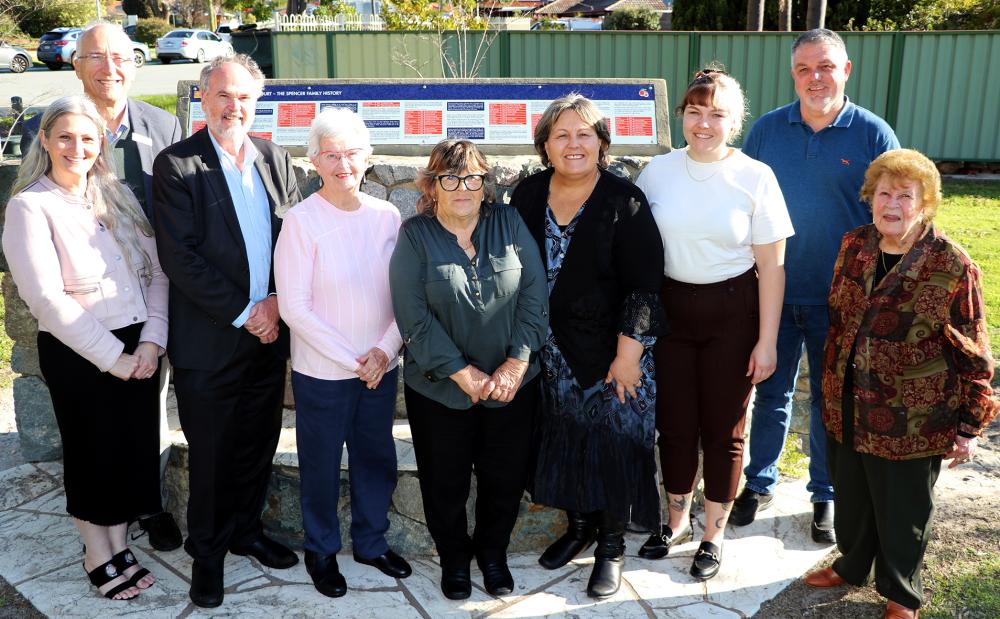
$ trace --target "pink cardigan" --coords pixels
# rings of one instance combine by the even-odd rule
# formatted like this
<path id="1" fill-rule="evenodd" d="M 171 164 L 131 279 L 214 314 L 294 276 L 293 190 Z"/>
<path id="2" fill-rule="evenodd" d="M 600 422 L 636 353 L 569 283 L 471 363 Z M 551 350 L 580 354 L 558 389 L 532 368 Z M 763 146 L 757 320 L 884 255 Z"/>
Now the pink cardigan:
<path id="1" fill-rule="evenodd" d="M 390 369 L 395 367 L 402 340 L 394 319 L 388 281 L 388 264 L 395 245 L 401 220 L 398 210 L 388 202 L 361 193 L 362 205 L 355 211 L 342 211 L 314 193 L 287 212 L 274 253 L 274 268 L 280 314 L 291 330 L 291 360 L 294 371 L 319 379 L 340 380 L 356 378 L 357 358 L 376 346 L 389 357 Z"/>
<path id="2" fill-rule="evenodd" d="M 39 330 L 46 331 L 103 371 L 109 370 L 124 351 L 124 344 L 110 332 L 136 323 L 145 322 L 139 339 L 166 348 L 168 282 L 159 265 L 154 238 L 139 236 L 152 261 L 152 282 L 148 287 L 139 273 L 142 268 L 137 256 L 133 256 L 134 266 L 125 265 L 122 253 L 111 232 L 103 227 L 94 216 L 89 199 L 68 193 L 44 176 L 8 201 L 2 239 L 3 250 L 20 295 L 39 324 Z"/>

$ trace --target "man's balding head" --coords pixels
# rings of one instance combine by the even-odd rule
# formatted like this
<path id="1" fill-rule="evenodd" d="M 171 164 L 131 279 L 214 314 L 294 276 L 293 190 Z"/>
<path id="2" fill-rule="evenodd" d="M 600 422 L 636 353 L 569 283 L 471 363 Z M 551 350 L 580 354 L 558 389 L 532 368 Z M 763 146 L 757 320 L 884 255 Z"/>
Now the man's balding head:
<path id="1" fill-rule="evenodd" d="M 134 53 L 131 41 L 122 29 L 114 24 L 100 23 L 87 28 L 78 38 L 74 68 L 87 94 L 103 112 L 107 109 L 119 110 L 124 107 L 130 88 L 135 76 Z"/>

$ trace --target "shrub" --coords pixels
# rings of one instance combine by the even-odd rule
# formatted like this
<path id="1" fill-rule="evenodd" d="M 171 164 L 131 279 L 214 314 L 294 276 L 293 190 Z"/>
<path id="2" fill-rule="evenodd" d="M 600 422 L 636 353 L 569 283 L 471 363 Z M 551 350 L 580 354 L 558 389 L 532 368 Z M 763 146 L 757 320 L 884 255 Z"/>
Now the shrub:
<path id="1" fill-rule="evenodd" d="M 637 9 L 623 9 L 612 12 L 604 21 L 602 27 L 603 30 L 659 30 L 660 24 L 659 15 L 650 9 L 646 8 L 639 8 Z"/>
<path id="2" fill-rule="evenodd" d="M 174 29 L 166 19 L 158 18 L 140 18 L 137 22 L 135 33 L 135 39 L 147 44 L 151 47 L 155 46 L 156 39 Z"/>
<path id="3" fill-rule="evenodd" d="M 91 0 L 42 0 L 35 4 L 33 9 L 24 12 L 19 18 L 19 26 L 24 32 L 32 37 L 37 37 L 54 28 L 61 27 L 81 27 L 95 19 L 95 3 Z"/>

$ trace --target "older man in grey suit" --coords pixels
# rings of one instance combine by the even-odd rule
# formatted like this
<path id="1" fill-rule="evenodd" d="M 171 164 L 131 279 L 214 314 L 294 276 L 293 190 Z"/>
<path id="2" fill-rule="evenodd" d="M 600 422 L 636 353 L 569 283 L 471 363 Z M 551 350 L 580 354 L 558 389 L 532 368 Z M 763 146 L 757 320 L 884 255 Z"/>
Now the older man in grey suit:
<path id="1" fill-rule="evenodd" d="M 163 148 L 180 140 L 182 136 L 180 124 L 175 116 L 144 102 L 127 98 L 128 92 L 135 76 L 132 45 L 128 37 L 118 25 L 107 23 L 99 23 L 88 28 L 78 39 L 74 68 L 86 94 L 92 99 L 107 124 L 108 141 L 112 146 L 117 175 L 133 192 L 152 223 L 152 169 L 155 158 Z M 148 532 L 151 545 L 161 551 L 173 550 L 182 544 L 181 534 L 171 513 L 162 511 L 139 519 L 139 526 Z M 161 377 L 161 473 L 166 461 L 170 444 L 167 438 L 166 401 L 166 387 L 169 375 L 167 364 L 164 360 Z M 41 116 L 37 115 L 24 123 L 22 144 L 34 144 Z"/>

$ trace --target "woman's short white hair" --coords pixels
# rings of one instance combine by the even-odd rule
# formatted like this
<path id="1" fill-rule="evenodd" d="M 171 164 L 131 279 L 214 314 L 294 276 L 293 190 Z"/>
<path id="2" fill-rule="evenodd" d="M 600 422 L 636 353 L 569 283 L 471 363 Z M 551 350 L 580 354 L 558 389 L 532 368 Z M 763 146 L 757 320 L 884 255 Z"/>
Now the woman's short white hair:
<path id="1" fill-rule="evenodd" d="M 335 107 L 325 110 L 315 117 L 311 125 L 308 136 L 307 155 L 311 160 L 320 154 L 321 150 L 320 143 L 324 139 L 357 140 L 351 147 L 365 148 L 368 152 L 372 150 L 369 131 L 363 120 L 352 109 Z"/>

